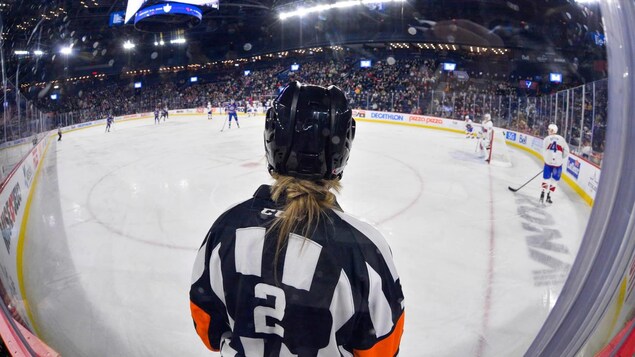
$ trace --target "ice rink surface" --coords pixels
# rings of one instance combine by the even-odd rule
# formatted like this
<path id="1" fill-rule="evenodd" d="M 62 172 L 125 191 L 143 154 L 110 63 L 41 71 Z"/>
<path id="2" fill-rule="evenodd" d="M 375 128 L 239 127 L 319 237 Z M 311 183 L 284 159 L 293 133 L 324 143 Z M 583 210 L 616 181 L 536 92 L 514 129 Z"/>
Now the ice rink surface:
<path id="1" fill-rule="evenodd" d="M 249 198 L 261 183 L 270 183 L 264 156 L 262 117 L 240 117 L 241 127 L 220 131 L 225 117 L 173 116 L 156 126 L 151 118 L 115 123 L 110 133 L 104 133 L 105 125 L 66 133 L 61 142 L 52 142 L 46 154 L 29 217 L 24 254 L 25 293 L 38 333 L 63 356 L 211 356 L 195 333 L 190 315 L 188 298 L 191 270 L 198 247 L 215 218 L 231 205 Z M 537 179 L 515 194 L 506 188 L 519 186 L 540 171 L 543 165 L 526 153 L 511 149 L 512 169 L 488 165 L 475 155 L 476 142 L 456 133 L 380 123 L 359 122 L 351 156 L 343 178 L 343 190 L 338 199 L 344 210 L 377 226 L 391 246 L 406 298 L 406 321 L 400 356 L 521 356 L 532 341 L 557 298 L 578 249 L 591 209 L 562 181 L 550 207 L 538 204 L 541 180 Z"/>

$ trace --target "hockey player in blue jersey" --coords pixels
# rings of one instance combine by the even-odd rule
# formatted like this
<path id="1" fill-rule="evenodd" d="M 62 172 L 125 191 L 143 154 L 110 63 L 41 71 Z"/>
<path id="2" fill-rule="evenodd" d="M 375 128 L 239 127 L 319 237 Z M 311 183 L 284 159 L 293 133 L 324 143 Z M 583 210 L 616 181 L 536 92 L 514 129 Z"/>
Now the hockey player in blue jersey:
<path id="1" fill-rule="evenodd" d="M 105 132 L 110 132 L 110 129 L 114 119 L 113 118 L 111 114 L 110 113 L 107 117 L 107 123 Z"/>
<path id="2" fill-rule="evenodd" d="M 339 192 L 341 178 L 349 157 L 355 133 L 355 123 L 345 95 L 339 88 L 303 85 L 293 81 L 277 98 L 267 112 L 265 122 L 264 141 L 268 170 L 275 182 L 272 186 L 262 185 L 250 199 L 226 211 L 215 221 L 198 252 L 194 265 L 190 293 L 190 306 L 196 332 L 209 350 L 220 352 L 220 356 L 342 356 L 393 357 L 398 354 L 405 319 L 404 299 L 399 276 L 389 247 L 379 230 L 345 213 L 339 205 L 333 192 Z"/>
<path id="3" fill-rule="evenodd" d="M 546 203 L 553 203 L 551 195 L 556 191 L 556 183 L 560 180 L 562 172 L 562 167 L 569 154 L 569 147 L 565 139 L 561 136 L 557 135 L 558 129 L 557 124 L 550 124 L 548 127 L 548 131 L 549 135 L 543 139 L 543 153 L 544 165 L 542 189 L 540 197 L 540 202 L 543 203 L 545 196 L 545 192 L 547 192 L 546 199 Z"/>
<path id="4" fill-rule="evenodd" d="M 168 108 L 167 103 L 162 110 L 161 108 L 161 118 L 162 116 L 164 123 L 168 116 Z"/>
<path id="5" fill-rule="evenodd" d="M 159 124 L 160 122 L 159 113 L 159 109 L 157 106 L 154 111 L 154 118 L 155 124 Z"/>
<path id="6" fill-rule="evenodd" d="M 229 129 L 231 129 L 231 121 L 233 117 L 234 119 L 237 127 L 240 128 L 238 121 L 237 112 L 237 106 L 233 99 L 232 99 L 226 108 L 227 114 L 228 112 Z"/>
<path id="7" fill-rule="evenodd" d="M 472 127 L 473 122 L 470 118 L 469 115 L 465 115 L 466 129 L 465 131 L 466 135 L 466 138 L 474 138 L 473 131 L 473 125 Z"/>

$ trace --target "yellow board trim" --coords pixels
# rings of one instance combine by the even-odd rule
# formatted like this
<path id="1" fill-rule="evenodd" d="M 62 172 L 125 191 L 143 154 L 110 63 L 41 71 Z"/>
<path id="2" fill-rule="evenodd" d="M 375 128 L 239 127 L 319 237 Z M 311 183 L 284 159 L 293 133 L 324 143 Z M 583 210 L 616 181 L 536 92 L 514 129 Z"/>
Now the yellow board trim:
<path id="1" fill-rule="evenodd" d="M 464 133 L 464 131 L 457 129 L 447 128 L 427 125 L 423 124 L 406 122 L 393 121 L 373 119 L 359 118 L 355 118 L 356 121 L 379 123 L 398 125 L 407 126 L 411 126 L 438 130 L 459 133 Z"/>
<path id="2" fill-rule="evenodd" d="M 105 126 L 105 124 L 103 123 L 95 123 L 90 125 L 89 125 L 78 128 L 66 130 L 62 132 L 64 134 L 84 129 L 96 127 L 94 126 Z M 121 119 L 117 122 L 123 122 L 137 120 L 152 118 L 152 116 L 141 116 L 143 117 L 135 118 Z M 103 119 L 96 119 L 99 120 L 105 120 Z M 56 134 L 51 134 L 54 135 L 58 135 Z"/>
<path id="3" fill-rule="evenodd" d="M 622 280 L 619 289 L 616 305 L 614 308 L 615 310 L 611 319 L 610 325 L 608 329 L 606 330 L 608 335 L 605 336 L 604 341 L 608 342 L 615 333 L 614 330 L 617 324 L 618 320 L 621 315 L 622 309 L 624 305 L 627 287 L 628 276 L 625 276 Z M 618 327 L 618 332 L 622 328 Z"/>
<path id="4" fill-rule="evenodd" d="M 459 133 L 465 133 L 461 130 L 448 128 L 443 128 L 421 124 L 413 123 L 371 119 L 361 118 L 355 118 L 356 121 L 381 123 L 388 124 L 408 126 L 412 126 Z M 594 203 L 593 198 L 584 191 L 579 185 L 566 175 L 562 175 L 562 179 L 580 196 L 585 203 L 592 207 Z M 525 146 L 505 140 L 507 144 L 515 148 L 525 151 L 539 159 L 541 162 L 543 159 L 541 154 Z"/>
<path id="5" fill-rule="evenodd" d="M 95 123 L 93 124 L 78 128 L 66 130 L 61 133 L 65 134 L 79 130 L 90 128 L 97 126 L 105 126 L 105 123 Z M 148 119 L 152 119 L 154 117 L 150 115 L 151 116 L 143 116 L 138 118 L 134 118 L 120 119 L 115 122 L 124 122 L 138 120 Z M 170 115 L 181 116 L 185 115 L 192 116 L 204 116 L 208 113 L 173 113 Z M 254 117 L 263 117 L 265 114 L 259 113 Z M 215 113 L 211 114 L 216 116 L 221 115 L 226 115 L 223 113 Z M 239 117 L 243 117 L 247 114 L 242 113 Z M 96 119 L 99 120 L 105 120 L 103 119 Z M 58 134 L 53 134 L 56 135 Z"/>
<path id="6" fill-rule="evenodd" d="M 42 155 L 36 169 L 25 206 L 25 209 L 20 228 L 16 253 L 16 266 L 18 283 L 25 310 L 26 310 L 27 316 L 33 327 L 37 336 L 41 336 L 41 335 L 35 322 L 34 317 L 26 296 L 23 267 L 23 255 L 27 237 L 26 233 L 27 225 L 30 213 L 30 209 L 39 179 L 39 173 L 44 165 L 44 161 L 52 140 L 50 138 Z"/>

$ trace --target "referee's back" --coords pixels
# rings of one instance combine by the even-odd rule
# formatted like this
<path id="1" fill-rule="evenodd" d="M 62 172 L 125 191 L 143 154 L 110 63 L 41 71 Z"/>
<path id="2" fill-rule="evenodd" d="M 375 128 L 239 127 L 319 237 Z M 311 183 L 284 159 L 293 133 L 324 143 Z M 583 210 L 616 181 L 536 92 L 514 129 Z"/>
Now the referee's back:
<path id="1" fill-rule="evenodd" d="M 197 256 L 193 273 L 190 295 L 192 315 L 197 333 L 209 349 L 221 352 L 221 356 L 393 356 L 398 353 L 404 319 L 403 295 L 399 279 L 388 245 L 377 230 L 337 209 L 327 210 L 308 238 L 292 232 L 280 252 L 274 268 L 277 231 L 266 232 L 282 208 L 272 200 L 269 186 L 263 184 L 252 198 L 232 208 L 216 220 L 209 232 Z"/>

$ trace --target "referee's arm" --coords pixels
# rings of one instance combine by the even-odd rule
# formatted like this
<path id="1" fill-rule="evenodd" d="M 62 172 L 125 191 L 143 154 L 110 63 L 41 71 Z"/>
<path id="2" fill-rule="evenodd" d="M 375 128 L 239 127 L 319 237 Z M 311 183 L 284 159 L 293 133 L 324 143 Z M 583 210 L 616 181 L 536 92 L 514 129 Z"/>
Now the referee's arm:
<path id="1" fill-rule="evenodd" d="M 216 352 L 220 351 L 221 336 L 226 332 L 230 330 L 226 309 L 224 301 L 218 296 L 217 291 L 222 288 L 222 279 L 220 279 L 220 287 L 215 284 L 211 287 L 210 270 L 210 265 L 220 265 L 220 260 L 218 252 L 220 248 L 220 243 L 212 247 L 214 240 L 210 238 L 213 228 L 199 251 L 194 265 L 192 277 L 192 283 L 190 291 L 190 305 L 191 313 L 196 331 L 199 336 L 207 348 Z M 220 274 L 220 268 L 211 274 Z"/>

